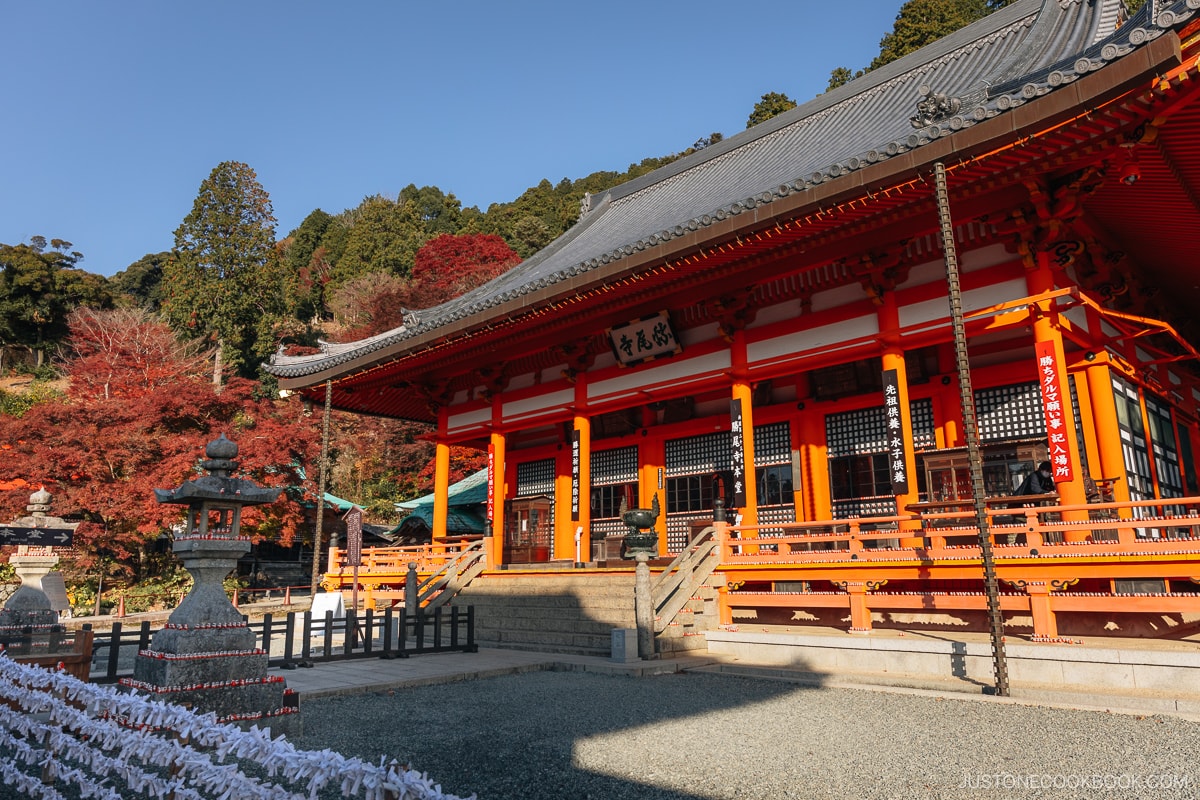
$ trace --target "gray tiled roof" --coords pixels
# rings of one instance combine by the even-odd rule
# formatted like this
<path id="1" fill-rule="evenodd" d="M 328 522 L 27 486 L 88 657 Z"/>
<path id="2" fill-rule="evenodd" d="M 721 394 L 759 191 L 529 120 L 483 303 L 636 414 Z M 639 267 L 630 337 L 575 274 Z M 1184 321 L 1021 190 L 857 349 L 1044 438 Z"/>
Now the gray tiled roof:
<path id="1" fill-rule="evenodd" d="M 327 345 L 321 354 L 292 357 L 277 355 L 268 368 L 274 375 L 293 378 L 316 373 L 484 312 L 493 307 L 753 208 L 851 173 L 1006 112 L 1121 57 L 1194 15 L 1200 0 L 1150 1 L 1131 19 L 1118 26 L 1124 8 L 1122 0 L 1021 0 L 920 50 L 770 120 L 613 189 L 598 198 L 572 229 L 535 255 L 487 284 L 442 305 L 416 312 L 404 327 L 353 344 Z M 928 93 L 950 97 L 950 104 L 918 121 L 918 102 Z"/>

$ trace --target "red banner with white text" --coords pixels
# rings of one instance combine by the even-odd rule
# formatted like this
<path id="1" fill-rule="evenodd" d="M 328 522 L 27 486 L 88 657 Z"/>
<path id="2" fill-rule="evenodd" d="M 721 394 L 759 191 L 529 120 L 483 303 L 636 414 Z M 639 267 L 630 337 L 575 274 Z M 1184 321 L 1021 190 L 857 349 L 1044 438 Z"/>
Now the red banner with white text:
<path id="1" fill-rule="evenodd" d="M 1068 482 L 1074 480 L 1073 469 L 1069 452 L 1068 437 L 1076 435 L 1069 396 L 1064 397 L 1060 377 L 1060 369 L 1053 341 L 1039 341 L 1034 344 L 1048 441 L 1049 456 L 1055 482 Z"/>

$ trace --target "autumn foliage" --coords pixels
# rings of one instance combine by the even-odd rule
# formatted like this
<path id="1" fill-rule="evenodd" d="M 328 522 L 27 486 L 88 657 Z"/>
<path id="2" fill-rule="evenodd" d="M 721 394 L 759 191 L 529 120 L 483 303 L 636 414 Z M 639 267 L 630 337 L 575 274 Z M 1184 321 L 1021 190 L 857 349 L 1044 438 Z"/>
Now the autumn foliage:
<path id="1" fill-rule="evenodd" d="M 348 281 L 340 288 L 331 302 L 335 315 L 346 326 L 341 338 L 347 341 L 369 337 L 398 327 L 404 323 L 404 313 L 409 310 L 431 308 L 461 295 L 500 275 L 521 261 L 520 256 L 508 246 L 501 237 L 491 234 L 472 234 L 456 235 L 442 234 L 429 240 L 417 251 L 411 276 L 408 280 L 388 273 L 370 273 Z"/>
<path id="2" fill-rule="evenodd" d="M 169 329 L 142 311 L 94 311 L 82 308 L 70 316 L 69 352 L 62 366 L 70 382 L 63 398 L 36 404 L 20 418 L 0 415 L 0 438 L 5 450 L 0 463 L 0 482 L 23 479 L 33 486 L 44 484 L 55 496 L 52 514 L 84 518 L 74 538 L 83 568 L 102 553 L 134 572 L 152 541 L 182 518 L 182 507 L 157 504 L 152 489 L 172 488 L 197 475 L 206 444 L 223 433 L 240 446 L 238 476 L 289 489 L 276 504 L 248 511 L 242 520 L 245 533 L 290 542 L 302 520 L 302 508 L 296 501 L 299 492 L 314 494 L 313 480 L 302 477 L 303 468 L 316 462 L 318 430 L 297 406 L 255 398 L 255 382 L 233 378 L 219 394 L 213 387 L 204 355 L 179 344 Z M 24 513 L 28 492 L 0 493 L 0 514 L 9 520 Z"/>
<path id="3" fill-rule="evenodd" d="M 416 254 L 412 276 L 412 307 L 426 308 L 445 302 L 481 285 L 505 272 L 521 261 L 519 255 L 509 247 L 501 237 L 491 234 L 448 235 L 444 234 L 429 240 Z"/>

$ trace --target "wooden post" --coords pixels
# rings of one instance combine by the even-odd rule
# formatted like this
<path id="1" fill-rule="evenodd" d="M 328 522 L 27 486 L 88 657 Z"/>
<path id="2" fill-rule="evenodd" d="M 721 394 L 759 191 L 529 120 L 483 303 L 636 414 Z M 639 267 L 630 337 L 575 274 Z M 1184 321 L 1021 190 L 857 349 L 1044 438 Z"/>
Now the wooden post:
<path id="1" fill-rule="evenodd" d="M 332 396 L 332 382 L 327 380 L 325 386 L 325 400 L 322 425 L 322 440 L 319 467 L 318 489 L 316 501 L 316 516 L 313 543 L 313 559 L 311 577 L 310 597 L 315 597 L 319 584 L 322 534 L 324 511 L 324 498 L 327 482 L 327 467 L 329 444 L 329 432 Z"/>
<path id="2" fill-rule="evenodd" d="M 1025 588 L 1030 600 L 1030 605 L 1033 621 L 1034 635 L 1055 638 L 1058 634 L 1055 614 L 1051 607 L 1049 586 L 1043 582 L 1030 582 Z"/>
<path id="3" fill-rule="evenodd" d="M 851 620 L 850 633 L 869 633 L 872 628 L 871 612 L 866 602 L 866 596 L 867 588 L 864 582 L 845 582 L 844 586 L 849 596 L 849 604 Z"/>

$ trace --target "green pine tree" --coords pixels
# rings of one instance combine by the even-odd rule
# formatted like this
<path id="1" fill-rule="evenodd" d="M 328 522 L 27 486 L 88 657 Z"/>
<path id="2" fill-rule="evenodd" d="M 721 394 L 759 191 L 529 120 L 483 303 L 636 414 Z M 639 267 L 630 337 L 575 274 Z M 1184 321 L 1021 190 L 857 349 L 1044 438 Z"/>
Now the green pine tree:
<path id="1" fill-rule="evenodd" d="M 220 387 L 226 367 L 248 378 L 256 373 L 259 362 L 274 348 L 271 327 L 283 311 L 283 282 L 274 240 L 275 222 L 270 198 L 249 166 L 239 162 L 222 162 L 201 185 L 192 209 L 175 233 L 176 257 L 163 265 L 163 310 L 172 327 L 195 338 L 208 338 L 215 346 L 213 382 Z"/>

